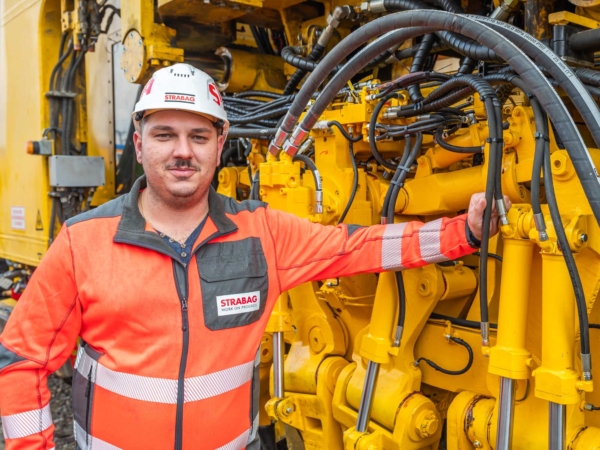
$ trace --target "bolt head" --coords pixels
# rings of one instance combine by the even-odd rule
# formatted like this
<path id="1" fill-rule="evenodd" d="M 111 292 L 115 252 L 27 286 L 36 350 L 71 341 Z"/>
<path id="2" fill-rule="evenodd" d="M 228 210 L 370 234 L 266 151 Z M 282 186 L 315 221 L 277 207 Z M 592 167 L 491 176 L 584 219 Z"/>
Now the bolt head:
<path id="1" fill-rule="evenodd" d="M 473 444 L 475 448 L 482 448 L 482 445 L 480 441 L 476 440 Z"/>
<path id="2" fill-rule="evenodd" d="M 588 241 L 588 235 L 584 233 L 582 233 L 579 237 L 580 242 L 584 243 Z"/>

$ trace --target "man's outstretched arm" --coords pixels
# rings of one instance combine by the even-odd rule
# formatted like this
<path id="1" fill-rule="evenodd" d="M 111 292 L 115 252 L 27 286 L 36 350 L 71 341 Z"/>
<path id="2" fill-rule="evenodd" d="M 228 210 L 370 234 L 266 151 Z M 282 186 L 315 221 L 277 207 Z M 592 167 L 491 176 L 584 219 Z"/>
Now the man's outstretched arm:
<path id="1" fill-rule="evenodd" d="M 54 429 L 49 404 L 51 395 L 47 387 L 47 376 L 60 367 L 72 352 L 80 329 L 81 311 L 76 284 L 68 230 L 64 227 L 33 274 L 23 295 L 16 305 L 0 338 L 0 413 L 7 450 L 44 449 L 54 449 L 53 437 Z"/>
<path id="2" fill-rule="evenodd" d="M 474 252 L 478 246 L 482 233 L 482 219 L 485 206 L 484 194 L 475 194 L 472 198 L 468 213 L 451 218 L 443 218 L 424 223 L 415 221 L 403 223 L 362 227 L 347 225 L 328 227 L 312 223 L 289 214 L 267 209 L 267 218 L 275 246 L 276 262 L 282 291 L 307 281 L 354 275 L 361 273 L 408 269 L 442 261 L 456 259 Z M 495 211 L 490 228 L 491 236 L 497 232 L 497 216 Z"/>

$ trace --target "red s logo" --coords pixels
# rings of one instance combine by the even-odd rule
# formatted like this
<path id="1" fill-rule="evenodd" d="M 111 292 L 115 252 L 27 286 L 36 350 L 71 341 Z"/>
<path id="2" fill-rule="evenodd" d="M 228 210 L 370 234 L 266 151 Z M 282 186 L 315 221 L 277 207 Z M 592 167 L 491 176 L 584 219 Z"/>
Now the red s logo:
<path id="1" fill-rule="evenodd" d="M 214 83 L 212 83 L 212 82 L 208 84 L 208 90 L 214 101 L 220 106 L 222 105 L 222 99 L 219 91 L 217 87 Z"/>
<path id="2" fill-rule="evenodd" d="M 155 78 L 151 78 L 147 83 L 144 88 L 142 92 L 142 96 L 150 94 L 153 85 L 154 79 Z"/>

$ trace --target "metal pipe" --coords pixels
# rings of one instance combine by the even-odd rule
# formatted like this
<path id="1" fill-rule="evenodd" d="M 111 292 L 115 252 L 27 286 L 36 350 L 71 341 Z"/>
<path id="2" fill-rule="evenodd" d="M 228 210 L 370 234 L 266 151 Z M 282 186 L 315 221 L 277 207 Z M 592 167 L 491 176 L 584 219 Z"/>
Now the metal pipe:
<path id="1" fill-rule="evenodd" d="M 379 364 L 371 361 L 369 361 L 367 367 L 365 378 L 364 385 L 358 412 L 356 431 L 363 433 L 366 431 L 370 419 L 374 390 L 379 367 Z"/>
<path id="2" fill-rule="evenodd" d="M 500 377 L 500 389 L 498 415 L 497 434 L 495 450 L 510 450 L 512 447 L 512 434 L 513 426 L 514 406 L 516 382 L 514 379 L 504 377 Z"/>
<path id="3" fill-rule="evenodd" d="M 283 365 L 284 345 L 283 332 L 275 332 L 273 335 L 273 380 L 274 384 L 273 389 L 274 398 L 284 398 L 284 369 Z"/>
<path id="4" fill-rule="evenodd" d="M 548 450 L 562 450 L 566 449 L 566 405 L 558 404 L 559 403 L 549 402 L 549 441 Z"/>

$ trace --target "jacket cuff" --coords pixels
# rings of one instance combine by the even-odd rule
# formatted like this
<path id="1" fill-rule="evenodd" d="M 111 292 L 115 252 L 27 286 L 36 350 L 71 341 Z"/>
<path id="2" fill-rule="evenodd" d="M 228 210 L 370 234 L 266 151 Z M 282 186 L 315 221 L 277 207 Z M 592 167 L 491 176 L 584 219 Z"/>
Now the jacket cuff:
<path id="1" fill-rule="evenodd" d="M 465 223 L 466 230 L 465 231 L 466 238 L 468 243 L 472 248 L 479 249 L 481 245 L 481 241 L 475 237 L 470 228 L 468 224 L 468 219 Z"/>

